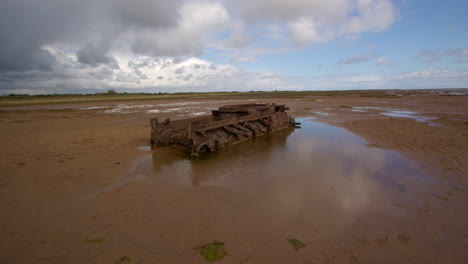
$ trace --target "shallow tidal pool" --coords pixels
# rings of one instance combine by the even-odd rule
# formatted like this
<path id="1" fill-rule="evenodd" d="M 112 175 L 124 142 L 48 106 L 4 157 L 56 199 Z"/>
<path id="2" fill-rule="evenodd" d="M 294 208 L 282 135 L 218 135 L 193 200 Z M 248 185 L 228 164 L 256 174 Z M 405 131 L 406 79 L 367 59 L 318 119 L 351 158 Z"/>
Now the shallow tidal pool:
<path id="1" fill-rule="evenodd" d="M 409 181 L 421 181 L 428 180 L 425 174 L 395 152 L 379 148 L 375 145 L 367 144 L 364 140 L 342 128 L 331 126 L 305 118 L 297 120 L 303 124 L 301 129 L 287 129 L 269 134 L 197 157 L 191 157 L 180 149 L 169 147 L 156 147 L 150 156 L 144 157 L 130 174 L 140 174 L 165 184 L 202 185 L 220 185 L 257 186 L 270 184 L 288 186 L 294 190 L 296 196 L 302 188 L 307 188 L 307 193 L 321 192 L 325 189 L 333 189 L 334 197 L 341 187 L 346 189 L 345 194 L 361 200 L 370 190 L 375 190 L 381 188 L 401 192 L 405 191 L 405 184 Z"/>

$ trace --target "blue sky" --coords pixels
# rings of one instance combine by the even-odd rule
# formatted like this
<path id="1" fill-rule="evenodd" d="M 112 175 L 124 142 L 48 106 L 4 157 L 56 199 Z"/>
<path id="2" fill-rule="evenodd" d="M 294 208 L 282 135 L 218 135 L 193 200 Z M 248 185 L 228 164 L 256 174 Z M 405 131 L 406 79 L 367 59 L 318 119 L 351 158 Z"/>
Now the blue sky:
<path id="1" fill-rule="evenodd" d="M 0 33 L 2 37 L 0 53 L 0 93 L 84 93 L 112 89 L 129 92 L 148 92 L 286 90 L 394 89 L 447 88 L 468 88 L 468 17 L 465 13 L 468 8 L 468 1 L 376 0 L 296 0 L 292 1 L 274 0 L 136 0 L 132 1 L 118 0 L 83 1 L 63 0 L 59 6 L 55 0 L 19 0 L 0 3 Z"/>
<path id="2" fill-rule="evenodd" d="M 318 75 L 344 73 L 377 74 L 382 73 L 398 73 L 423 71 L 429 69 L 445 69 L 451 71 L 468 71 L 468 57 L 465 53 L 465 63 L 456 62 L 458 57 L 440 54 L 440 61 L 431 61 L 420 55 L 424 50 L 434 52 L 447 50 L 468 49 L 468 17 L 465 12 L 468 8 L 468 1 L 413 1 L 400 2 L 398 6 L 399 14 L 395 22 L 387 30 L 363 34 L 357 39 L 338 39 L 327 43 L 315 45 L 301 49 L 259 56 L 255 62 L 235 63 L 239 66 L 260 71 L 268 71 L 276 73 L 308 78 Z M 204 57 L 220 63 L 228 63 L 228 58 L 219 54 L 218 50 L 208 50 Z M 339 63 L 344 60 L 369 54 L 369 59 L 365 61 L 347 64 Z M 384 56 L 391 60 L 391 65 L 376 67 L 376 60 Z M 460 87 L 468 87 L 465 77 Z"/>

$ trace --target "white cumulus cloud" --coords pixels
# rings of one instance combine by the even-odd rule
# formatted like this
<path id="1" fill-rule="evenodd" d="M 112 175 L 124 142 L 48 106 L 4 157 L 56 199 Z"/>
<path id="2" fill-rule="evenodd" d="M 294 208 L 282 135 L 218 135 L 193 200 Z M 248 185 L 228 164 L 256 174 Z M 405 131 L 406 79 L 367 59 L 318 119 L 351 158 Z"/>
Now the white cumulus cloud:
<path id="1" fill-rule="evenodd" d="M 131 1 L 119 0 L 71 0 L 17 0 L 2 2 L 0 10 L 0 89 L 0 93 L 17 89 L 43 91 L 48 88 L 51 92 L 75 92 L 114 87 L 125 89 L 137 89 L 167 87 L 190 89 L 288 89 L 299 86 L 285 84 L 286 76 L 259 74 L 226 64 L 215 64 L 199 58 L 209 49 L 227 53 L 226 57 L 231 63 L 256 61 L 258 55 L 273 52 L 284 52 L 313 45 L 320 45 L 350 35 L 355 36 L 368 32 L 385 30 L 395 22 L 398 11 L 391 0 L 298 0 L 294 1 L 274 0 L 138 0 Z M 232 80 L 228 78 L 244 78 L 241 80 Z M 191 62 L 199 66 L 186 65 Z"/>

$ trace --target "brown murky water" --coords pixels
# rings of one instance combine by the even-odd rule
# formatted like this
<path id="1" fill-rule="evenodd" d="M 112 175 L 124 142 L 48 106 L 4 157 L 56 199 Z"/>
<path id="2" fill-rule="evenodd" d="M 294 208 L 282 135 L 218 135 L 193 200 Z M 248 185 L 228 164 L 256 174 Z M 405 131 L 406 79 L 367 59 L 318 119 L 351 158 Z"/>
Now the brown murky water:
<path id="1" fill-rule="evenodd" d="M 154 204 L 150 211 L 158 220 L 153 223 L 155 229 L 161 230 L 173 237 L 168 243 L 159 245 L 165 253 L 155 258 L 170 261 L 183 261 L 185 257 L 192 256 L 196 262 L 203 262 L 202 258 L 189 250 L 216 239 L 225 242 L 229 254 L 224 261 L 235 263 L 257 260 L 263 263 L 334 263 L 399 263 L 414 260 L 432 263 L 462 263 L 464 258 L 462 247 L 466 242 L 466 236 L 463 232 L 463 223 L 457 217 L 463 210 L 463 200 L 444 201 L 442 193 L 455 192 L 450 182 L 428 176 L 396 152 L 368 145 L 365 141 L 344 129 L 327 125 L 307 119 L 302 119 L 302 128 L 274 133 L 193 159 L 179 149 L 158 147 L 149 155 L 138 161 L 128 175 L 119 182 L 103 191 L 107 191 L 134 179 L 154 189 L 154 196 L 160 198 L 147 202 Z M 308 245 L 296 253 L 286 239 L 297 239 Z M 428 252 L 426 248 L 438 248 L 433 252 Z"/>

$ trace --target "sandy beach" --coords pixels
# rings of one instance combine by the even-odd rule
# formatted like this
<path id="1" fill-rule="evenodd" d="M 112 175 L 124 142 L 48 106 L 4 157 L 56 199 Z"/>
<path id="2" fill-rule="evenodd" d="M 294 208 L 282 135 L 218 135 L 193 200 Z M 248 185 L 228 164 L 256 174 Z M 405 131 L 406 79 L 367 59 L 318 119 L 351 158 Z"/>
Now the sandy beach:
<path id="1" fill-rule="evenodd" d="M 211 99 L 136 101 L 7 107 L 0 109 L 0 205 L 3 212 L 0 218 L 0 256 L 3 263 L 206 263 L 195 248 L 216 240 L 224 243 L 228 254 L 220 263 L 468 263 L 468 97 L 425 94 L 383 98 L 347 96 L 328 96 L 264 99 Z M 360 182 L 333 176 L 334 164 L 329 164 L 326 170 L 317 165 L 298 169 L 298 174 L 306 171 L 330 176 L 329 182 L 315 179 L 302 182 L 303 178 L 288 174 L 291 169 L 284 169 L 281 179 L 270 180 L 259 174 L 258 179 L 240 175 L 238 181 L 220 176 L 231 173 L 228 169 L 208 170 L 209 165 L 201 165 L 200 170 L 217 177 L 203 185 L 203 172 L 199 184 L 182 184 L 158 181 L 148 175 L 156 173 L 141 164 L 151 162 L 149 119 L 153 117 L 177 119 L 206 114 L 221 105 L 274 102 L 288 105 L 290 116 L 310 121 L 321 129 L 352 136 L 360 150 L 370 153 L 363 166 L 373 162 L 372 153 L 398 156 L 398 162 L 408 162 L 408 169 L 392 171 L 391 165 L 386 171 L 394 176 L 403 171 L 417 171 L 418 176 L 405 175 L 396 185 L 404 186 L 397 190 L 385 181 L 385 171 L 379 170 L 384 180 L 382 185 L 366 178 Z M 260 161 L 289 138 L 287 134 L 265 149 L 262 145 L 262 155 L 246 154 Z M 247 159 L 228 165 L 234 169 L 245 164 L 253 171 L 263 171 L 267 163 L 250 164 Z M 307 246 L 297 251 L 287 242 L 292 238 L 302 241 Z M 237 152 L 249 147 L 249 142 L 236 145 Z M 307 153 L 318 159 L 319 155 L 309 148 Z M 302 195 L 294 196 L 296 185 Z M 293 133 L 298 141 L 302 134 Z M 342 197 L 338 204 L 333 197 Z M 373 177 L 370 173 L 358 177 Z M 280 193 L 272 196 L 270 190 Z"/>

